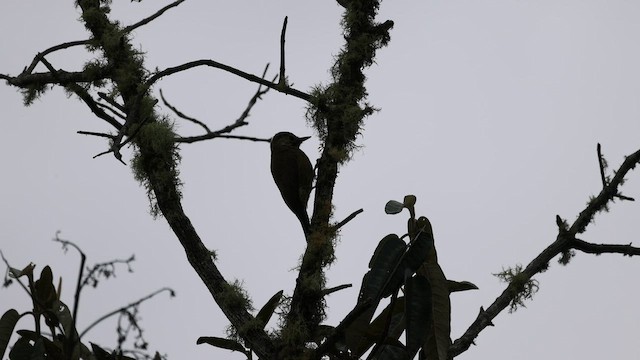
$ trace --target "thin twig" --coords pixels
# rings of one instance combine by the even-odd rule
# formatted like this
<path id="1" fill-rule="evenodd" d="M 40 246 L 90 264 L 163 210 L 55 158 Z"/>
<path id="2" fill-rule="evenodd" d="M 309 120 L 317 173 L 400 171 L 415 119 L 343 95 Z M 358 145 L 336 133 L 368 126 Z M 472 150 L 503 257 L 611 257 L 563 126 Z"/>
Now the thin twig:
<path id="1" fill-rule="evenodd" d="M 115 137 L 115 135 L 103 133 L 86 131 L 77 131 L 76 133 L 78 134 L 94 136 L 107 138 L 112 139 L 116 138 Z"/>
<path id="2" fill-rule="evenodd" d="M 599 164 L 601 179 L 603 186 L 603 188 L 607 186 L 607 180 L 605 175 L 605 171 L 608 166 L 606 160 L 602 154 L 601 149 L 601 145 L 599 142 L 597 145 L 597 152 Z M 630 197 L 625 196 L 617 192 L 614 196 L 622 200 L 631 201 L 635 201 L 635 199 Z"/>
<path id="3" fill-rule="evenodd" d="M 280 67 L 279 80 L 279 84 L 282 88 L 286 86 L 285 65 L 285 42 L 286 32 L 288 20 L 288 16 L 285 16 L 282 27 L 280 41 Z"/>
<path id="4" fill-rule="evenodd" d="M 259 85 L 256 92 L 248 102 L 247 106 L 239 117 L 232 124 L 228 125 L 223 128 L 213 132 L 209 131 L 205 135 L 186 137 L 182 137 L 176 138 L 176 142 L 185 143 L 191 143 L 216 138 L 230 138 L 248 140 L 266 142 L 270 141 L 270 139 L 265 139 L 242 136 L 225 136 L 236 128 L 249 124 L 246 120 L 249 116 L 252 109 L 259 99 L 271 89 L 267 88 L 263 90 L 262 85 Z M 264 79 L 268 70 L 269 64 L 266 64 L 262 77 Z"/>
<path id="5" fill-rule="evenodd" d="M 601 150 L 601 144 L 597 142 L 597 153 L 598 159 L 601 178 L 603 188 L 607 186 L 607 183 L 605 175 L 605 169 L 607 166 L 606 161 L 603 156 Z"/>
<path id="6" fill-rule="evenodd" d="M 126 111 L 123 105 L 120 104 L 108 96 L 106 93 L 102 92 L 99 92 L 97 93 L 100 98 L 119 110 L 124 113 L 126 112 Z"/>
<path id="7" fill-rule="evenodd" d="M 83 287 L 82 283 L 84 268 L 86 261 L 86 256 L 82 250 L 74 243 L 70 241 L 61 239 L 59 237 L 60 231 L 57 231 L 54 239 L 52 240 L 62 243 L 64 247 L 70 246 L 76 249 L 76 251 L 81 255 L 80 267 L 74 296 L 74 300 L 72 320 L 71 333 L 66 335 L 70 345 L 71 344 L 74 344 L 76 340 L 75 336 L 77 335 L 76 327 L 77 321 L 77 317 L 79 306 L 79 302 L 81 291 Z"/>
<path id="8" fill-rule="evenodd" d="M 30 291 L 27 286 L 23 284 L 21 280 L 17 277 L 13 277 L 28 295 L 29 297 L 33 298 L 33 297 Z M 11 271 L 12 267 L 10 265 L 8 261 L 4 256 L 3 252 L 0 249 L 0 257 L 4 262 L 6 264 L 7 270 L 9 274 L 13 274 Z"/>
<path id="9" fill-rule="evenodd" d="M 338 230 L 339 229 L 353 219 L 358 215 L 364 211 L 363 209 L 359 209 L 350 214 L 350 215 L 340 222 L 338 224 L 334 225 L 334 230 Z"/>
<path id="10" fill-rule="evenodd" d="M 270 139 L 251 137 L 247 136 L 233 135 L 223 135 L 213 132 L 208 134 L 198 136 L 184 137 L 177 137 L 174 142 L 181 143 L 193 143 L 207 140 L 215 138 L 234 139 L 241 140 L 245 140 L 257 142 L 270 142 Z"/>
<path id="11" fill-rule="evenodd" d="M 104 269 L 108 269 L 108 273 L 111 275 L 115 275 L 115 266 L 118 264 L 126 264 L 128 268 L 129 272 L 132 272 L 131 263 L 135 261 L 135 256 L 131 255 L 128 259 L 117 259 L 101 263 L 95 264 L 89 271 L 82 281 L 82 286 L 90 284 L 96 284 L 98 281 L 98 276 L 105 273 Z M 98 273 L 98 275 L 95 274 Z"/>
<path id="12" fill-rule="evenodd" d="M 203 127 L 207 134 L 211 133 L 211 132 L 207 125 L 200 121 L 192 117 L 186 115 L 179 110 L 175 107 L 170 104 L 169 103 L 164 96 L 162 91 L 160 88 L 160 96 L 163 103 L 179 117 L 186 120 L 190 121 L 202 127 Z"/>
<path id="13" fill-rule="evenodd" d="M 100 102 L 96 102 L 96 105 L 100 107 L 108 110 L 113 114 L 118 117 L 124 120 L 126 120 L 126 119 L 125 115 L 122 114 L 112 107 L 106 104 L 104 104 Z"/>
<path id="14" fill-rule="evenodd" d="M 159 17 L 165 12 L 170 9 L 177 6 L 186 0 L 178 0 L 162 8 L 152 15 L 134 24 L 128 26 L 123 29 L 123 33 L 127 33 L 137 28 L 147 24 Z"/>
<path id="15" fill-rule="evenodd" d="M 171 288 L 164 287 L 148 295 L 143 297 L 136 301 L 124 306 L 114 310 L 102 316 L 89 325 L 85 330 L 81 332 L 79 338 L 81 339 L 84 335 L 101 322 L 110 317 L 137 305 L 153 297 L 162 292 L 167 291 L 173 296 L 174 292 Z"/>
<path id="16" fill-rule="evenodd" d="M 23 74 L 31 74 L 32 72 L 43 57 L 52 52 L 72 47 L 74 46 L 85 45 L 89 44 L 89 40 L 80 40 L 78 41 L 74 41 L 62 43 L 49 48 L 37 54 L 34 58 L 32 62 L 23 72 Z"/>
<path id="17" fill-rule="evenodd" d="M 353 286 L 352 284 L 344 284 L 332 288 L 324 289 L 322 292 L 324 296 L 325 296 L 338 291 L 349 288 Z"/>

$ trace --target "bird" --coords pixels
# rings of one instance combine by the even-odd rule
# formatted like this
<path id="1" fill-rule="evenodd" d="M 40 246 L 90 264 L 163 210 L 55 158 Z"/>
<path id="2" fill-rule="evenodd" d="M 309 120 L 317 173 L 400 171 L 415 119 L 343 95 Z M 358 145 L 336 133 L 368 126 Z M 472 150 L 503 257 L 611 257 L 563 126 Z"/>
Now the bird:
<path id="1" fill-rule="evenodd" d="M 314 171 L 310 161 L 306 154 L 298 147 L 311 136 L 299 137 L 289 132 L 279 132 L 273 136 L 270 142 L 271 156 L 271 172 L 275 183 L 278 188 L 285 203 L 301 223 L 305 236 L 309 235 L 310 224 L 307 212 L 307 205 L 312 187 L 312 183 L 314 176 Z"/>

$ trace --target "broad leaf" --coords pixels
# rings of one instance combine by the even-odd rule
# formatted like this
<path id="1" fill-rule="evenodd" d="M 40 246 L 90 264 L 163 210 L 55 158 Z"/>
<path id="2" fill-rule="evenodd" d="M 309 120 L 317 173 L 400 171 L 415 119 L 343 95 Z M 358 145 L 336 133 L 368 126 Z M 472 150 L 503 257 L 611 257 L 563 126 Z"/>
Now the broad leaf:
<path id="1" fill-rule="evenodd" d="M 4 313 L 0 319 L 0 359 L 2 359 L 9 343 L 12 334 L 16 324 L 20 318 L 20 314 L 14 309 L 9 309 Z"/>
<path id="2" fill-rule="evenodd" d="M 363 285 L 360 292 L 359 301 L 362 301 L 371 298 L 378 301 L 382 297 L 387 297 L 397 290 L 401 286 L 403 278 L 403 272 L 398 270 L 398 264 L 406 249 L 406 243 L 394 234 L 389 234 L 380 241 L 369 263 L 370 270 L 363 279 Z"/>
<path id="3" fill-rule="evenodd" d="M 352 349 L 352 357 L 356 358 L 360 357 L 377 342 L 384 338 L 397 340 L 405 330 L 404 321 L 405 301 L 404 297 L 399 297 L 388 305 L 371 323 L 363 332 L 364 336 L 363 341 L 359 343 L 357 347 Z M 387 334 L 383 333 L 387 330 Z"/>
<path id="4" fill-rule="evenodd" d="M 476 290 L 479 288 L 474 284 L 472 283 L 467 281 L 463 281 L 459 282 L 451 280 L 447 280 L 447 282 L 450 293 L 455 292 L 465 291 L 472 290 Z"/>
<path id="5" fill-rule="evenodd" d="M 451 344 L 450 333 L 450 312 L 451 308 L 449 295 L 450 295 L 448 283 L 445 276 L 436 259 L 435 249 L 434 249 L 428 260 L 418 271 L 419 274 L 428 278 L 431 285 L 432 297 L 432 326 L 423 347 L 427 360 L 447 360 L 448 350 Z"/>
<path id="6" fill-rule="evenodd" d="M 385 208 L 385 213 L 388 214 L 397 214 L 401 212 L 404 208 L 404 204 L 400 202 L 393 200 L 391 200 L 386 203 Z"/>
<path id="7" fill-rule="evenodd" d="M 213 346 L 233 351 L 239 351 L 237 352 L 247 353 L 247 350 L 238 342 L 234 340 L 216 337 L 201 337 L 197 339 L 197 344 L 201 344 L 205 343 Z"/>
<path id="8" fill-rule="evenodd" d="M 374 358 L 377 360 L 404 360 L 408 359 L 407 352 L 403 345 L 398 342 L 395 344 L 385 344 L 381 346 L 378 352 Z"/>
<path id="9" fill-rule="evenodd" d="M 259 321 L 260 327 L 263 330 L 267 324 L 272 316 L 276 309 L 279 304 L 283 294 L 283 290 L 280 291 L 273 295 L 262 308 L 261 308 L 256 316 L 256 320 Z"/>
<path id="10" fill-rule="evenodd" d="M 46 309 L 51 309 L 52 304 L 57 298 L 57 294 L 55 288 L 53 284 L 53 275 L 50 266 L 45 266 L 41 272 L 40 278 L 36 281 L 34 286 L 37 303 L 42 305 Z"/>
<path id="11" fill-rule="evenodd" d="M 373 316 L 381 298 L 388 296 L 399 288 L 402 283 L 402 273 L 394 273 L 400 260 L 406 249 L 406 243 L 394 234 L 389 234 L 380 241 L 369 263 L 370 270 L 364 275 L 358 298 L 358 304 L 368 300 L 372 302 L 371 306 L 353 321 L 345 331 L 345 340 L 347 345 L 352 351 L 356 351 L 361 348 L 367 343 L 366 334 L 370 321 Z"/>
<path id="12" fill-rule="evenodd" d="M 23 360 L 44 359 L 44 347 L 43 342 L 39 339 L 41 341 L 36 340 L 32 345 L 29 340 L 21 336 L 14 344 L 9 354 L 9 360 Z"/>
<path id="13" fill-rule="evenodd" d="M 432 321 L 432 296 L 430 282 L 423 276 L 417 275 L 407 280 L 405 285 L 406 317 L 406 347 L 408 358 L 412 359 L 423 344 L 431 327 Z"/>
<path id="14" fill-rule="evenodd" d="M 77 332 L 73 327 L 73 320 L 72 315 L 70 310 L 66 304 L 59 300 L 55 300 L 52 306 L 51 310 L 53 314 L 57 319 L 60 323 L 65 332 L 65 336 L 69 339 L 73 332 L 76 339 L 78 338 Z"/>
<path id="15" fill-rule="evenodd" d="M 415 273 L 419 267 L 423 264 L 434 245 L 433 233 L 431 225 L 429 221 L 426 217 L 420 217 L 417 222 L 417 235 L 410 245 L 404 257 L 402 267 L 410 270 L 411 274 Z"/>

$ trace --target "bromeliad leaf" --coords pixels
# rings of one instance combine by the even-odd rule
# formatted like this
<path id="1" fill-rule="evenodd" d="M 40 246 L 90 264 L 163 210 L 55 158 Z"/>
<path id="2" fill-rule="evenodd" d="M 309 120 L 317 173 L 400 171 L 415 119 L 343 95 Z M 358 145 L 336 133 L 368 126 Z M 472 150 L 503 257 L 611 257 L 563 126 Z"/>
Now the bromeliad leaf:
<path id="1" fill-rule="evenodd" d="M 14 328 L 20 317 L 19 313 L 14 309 L 9 309 L 4 313 L 0 319 L 0 359 L 4 358 L 4 353 L 7 347 Z"/>
<path id="2" fill-rule="evenodd" d="M 283 290 L 281 290 L 273 295 L 262 308 L 261 308 L 256 316 L 256 320 L 259 321 L 260 327 L 263 330 L 271 318 L 277 307 L 280 303 L 283 294 Z"/>

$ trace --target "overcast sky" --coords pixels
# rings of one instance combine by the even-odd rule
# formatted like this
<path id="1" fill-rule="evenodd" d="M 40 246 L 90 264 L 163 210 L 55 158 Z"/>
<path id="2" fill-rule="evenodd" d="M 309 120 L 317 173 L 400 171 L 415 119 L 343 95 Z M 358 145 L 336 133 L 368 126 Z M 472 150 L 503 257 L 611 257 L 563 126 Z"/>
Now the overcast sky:
<path id="1" fill-rule="evenodd" d="M 329 272 L 329 287 L 352 282 L 354 287 L 329 296 L 329 324 L 336 325 L 354 304 L 361 279 L 376 243 L 388 233 L 405 233 L 406 215 L 384 215 L 384 202 L 415 193 L 418 214 L 429 216 L 433 225 L 440 263 L 449 279 L 473 281 L 481 290 L 452 295 L 452 339 L 458 338 L 475 318 L 481 306 L 488 307 L 505 287 L 492 275 L 505 267 L 526 264 L 556 238 L 555 214 L 572 221 L 601 186 L 595 147 L 599 141 L 613 171 L 628 154 L 640 149 L 640 2 L 631 1 L 473 1 L 384 2 L 378 19 L 395 21 L 390 46 L 379 51 L 375 66 L 367 70 L 369 101 L 382 110 L 367 119 L 354 159 L 341 169 L 335 192 L 336 221 L 362 207 L 365 211 L 343 229 L 337 249 L 338 260 Z M 71 304 L 79 258 L 51 241 L 57 230 L 84 249 L 90 263 L 137 255 L 133 275 L 119 268 L 117 277 L 83 293 L 78 324 L 81 330 L 101 315 L 166 285 L 176 289 L 177 298 L 158 297 L 142 306 L 141 323 L 152 348 L 168 354 L 170 359 L 207 358 L 243 359 L 243 355 L 194 344 L 198 336 L 221 336 L 228 322 L 186 261 L 185 253 L 163 219 L 151 219 L 144 189 L 134 180 L 130 169 L 109 156 L 91 158 L 108 148 L 106 140 L 78 135 L 76 131 L 111 131 L 76 98 L 68 99 L 58 87 L 26 109 L 16 88 L 0 85 L 3 169 L 0 191 L 0 248 L 15 268 L 31 262 L 52 265 L 55 277 L 63 276 L 63 300 Z M 242 279 L 257 309 L 279 289 L 291 294 L 304 244 L 297 220 L 284 205 L 270 175 L 268 144 L 221 139 L 181 146 L 184 207 L 206 245 L 217 250 L 219 267 L 228 280 Z M 638 278 L 640 259 L 611 255 L 595 256 L 579 253 L 566 268 L 553 262 L 547 272 L 536 277 L 541 289 L 532 302 L 514 314 L 501 313 L 460 359 L 636 359 L 640 323 Z M 280 30 L 284 16 L 289 17 L 286 47 L 288 77 L 295 87 L 304 91 L 329 79 L 328 70 L 343 41 L 339 25 L 341 9 L 335 2 L 271 1 L 188 1 L 134 33 L 134 46 L 145 52 L 147 69 L 163 68 L 198 59 L 212 59 L 258 75 L 271 62 L 271 77 L 278 67 Z M 63 42 L 88 38 L 73 2 L 10 1 L 0 4 L 0 73 L 19 74 L 37 52 Z M 174 105 L 216 129 L 235 121 L 258 86 L 218 70 L 203 67 L 169 77 L 156 85 Z M 305 102 L 273 91 L 253 108 L 249 124 L 236 134 L 267 138 L 282 130 L 315 137 L 302 146 L 314 163 L 318 155 L 318 139 L 304 120 Z M 598 217 L 581 239 L 599 243 L 638 243 L 639 203 L 617 203 Z M 112 16 L 126 26 L 154 12 L 169 1 L 114 2 Z M 95 56 L 78 47 L 47 57 L 54 66 L 71 72 Z M 30 302 L 17 286 L 0 290 L 1 312 L 11 306 L 26 312 Z M 116 343 L 113 321 L 89 333 L 85 339 L 108 346 Z M 622 191 L 626 196 L 640 197 L 640 173 L 631 173 Z M 180 135 L 201 133 L 193 124 L 178 121 Z M 23 320 L 20 328 L 30 328 L 33 323 Z"/>

